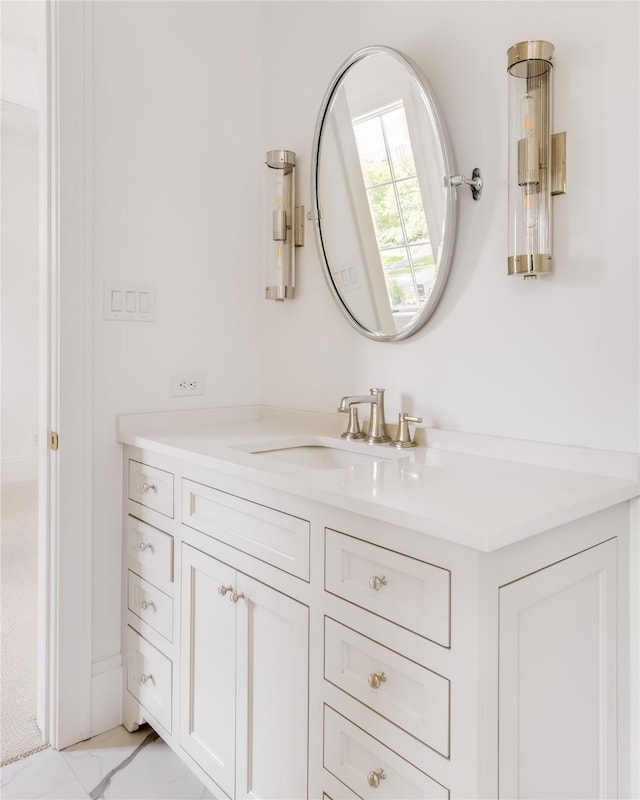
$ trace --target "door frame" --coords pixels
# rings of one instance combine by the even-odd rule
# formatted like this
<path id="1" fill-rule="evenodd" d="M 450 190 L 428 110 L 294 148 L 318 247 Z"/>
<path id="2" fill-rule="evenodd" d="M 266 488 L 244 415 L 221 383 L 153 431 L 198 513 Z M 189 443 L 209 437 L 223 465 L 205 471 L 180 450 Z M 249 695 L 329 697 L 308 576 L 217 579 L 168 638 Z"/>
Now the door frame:
<path id="1" fill-rule="evenodd" d="M 46 0 L 42 34 L 41 81 L 42 109 L 39 132 L 40 182 L 40 265 L 39 444 L 38 724 L 45 740 L 58 750 L 91 736 L 92 599 L 91 595 L 92 427 L 91 366 L 92 341 L 91 186 L 91 58 L 91 3 Z M 53 451 L 50 446 L 50 431 L 58 432 L 59 450 Z"/>

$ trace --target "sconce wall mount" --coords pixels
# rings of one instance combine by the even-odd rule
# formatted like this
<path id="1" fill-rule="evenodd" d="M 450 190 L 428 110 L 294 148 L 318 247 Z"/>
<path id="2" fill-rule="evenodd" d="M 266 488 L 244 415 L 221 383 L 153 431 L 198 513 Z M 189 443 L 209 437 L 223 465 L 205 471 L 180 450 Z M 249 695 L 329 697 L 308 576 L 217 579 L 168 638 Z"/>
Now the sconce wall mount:
<path id="1" fill-rule="evenodd" d="M 474 168 L 472 174 L 472 178 L 467 178 L 461 174 L 457 174 L 449 176 L 448 180 L 445 178 L 444 184 L 456 188 L 463 185 L 469 185 L 472 193 L 473 200 L 479 200 L 481 195 L 484 184 L 479 168 Z"/>
<path id="2" fill-rule="evenodd" d="M 508 273 L 532 278 L 553 272 L 551 208 L 551 196 L 566 192 L 566 133 L 552 135 L 552 80 L 554 45 L 545 41 L 524 41 L 508 49 L 509 103 L 509 235 Z"/>
<path id="3" fill-rule="evenodd" d="M 266 153 L 266 165 L 274 171 L 275 185 L 273 194 L 274 200 L 274 207 L 272 215 L 272 241 L 274 246 L 270 252 L 265 293 L 265 298 L 280 301 L 293 298 L 295 290 L 295 247 L 304 245 L 304 206 L 295 206 L 295 177 L 296 153 L 289 150 L 271 150 Z"/>

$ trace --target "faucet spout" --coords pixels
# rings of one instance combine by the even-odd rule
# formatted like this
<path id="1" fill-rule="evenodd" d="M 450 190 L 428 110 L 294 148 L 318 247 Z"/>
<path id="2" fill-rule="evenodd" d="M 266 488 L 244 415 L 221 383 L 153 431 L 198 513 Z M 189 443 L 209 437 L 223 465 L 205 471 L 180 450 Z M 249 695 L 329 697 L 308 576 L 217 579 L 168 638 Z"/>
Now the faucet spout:
<path id="1" fill-rule="evenodd" d="M 346 413 L 352 405 L 357 404 L 370 403 L 372 398 L 368 395 L 355 395 L 353 396 L 346 396 L 342 397 L 340 404 L 337 411 L 342 413 Z"/>

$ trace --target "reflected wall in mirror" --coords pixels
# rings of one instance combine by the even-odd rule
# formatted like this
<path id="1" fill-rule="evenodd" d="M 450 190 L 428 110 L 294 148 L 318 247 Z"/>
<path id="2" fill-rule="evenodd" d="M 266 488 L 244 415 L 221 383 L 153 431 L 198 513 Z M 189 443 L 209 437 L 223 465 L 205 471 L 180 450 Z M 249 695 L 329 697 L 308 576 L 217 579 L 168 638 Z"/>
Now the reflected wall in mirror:
<path id="1" fill-rule="evenodd" d="M 327 282 L 338 305 L 354 327 L 369 338 L 384 341 L 404 339 L 421 328 L 434 311 L 447 281 L 455 235 L 455 189 L 448 184 L 453 171 L 446 133 L 430 89 L 415 67 L 401 54 L 387 47 L 369 47 L 355 53 L 338 70 L 325 95 L 315 132 L 312 170 L 313 198 L 317 240 L 323 258 Z"/>

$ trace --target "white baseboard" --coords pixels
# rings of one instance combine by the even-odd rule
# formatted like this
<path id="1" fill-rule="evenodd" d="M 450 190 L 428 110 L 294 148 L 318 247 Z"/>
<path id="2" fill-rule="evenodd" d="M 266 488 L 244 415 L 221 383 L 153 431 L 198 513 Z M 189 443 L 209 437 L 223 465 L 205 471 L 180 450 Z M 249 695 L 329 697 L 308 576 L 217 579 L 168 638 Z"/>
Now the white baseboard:
<path id="1" fill-rule="evenodd" d="M 36 455 L 32 456 L 28 456 L 8 458 L 3 458 L 1 464 L 1 476 L 3 485 L 4 484 L 33 481 L 38 481 L 38 460 Z"/>
<path id="2" fill-rule="evenodd" d="M 118 655 L 98 662 L 94 662 L 92 666 L 91 717 L 91 736 L 95 736 L 122 724 L 122 683 L 123 679 L 122 656 Z"/>

